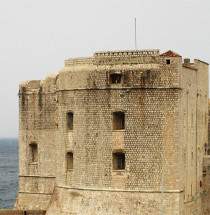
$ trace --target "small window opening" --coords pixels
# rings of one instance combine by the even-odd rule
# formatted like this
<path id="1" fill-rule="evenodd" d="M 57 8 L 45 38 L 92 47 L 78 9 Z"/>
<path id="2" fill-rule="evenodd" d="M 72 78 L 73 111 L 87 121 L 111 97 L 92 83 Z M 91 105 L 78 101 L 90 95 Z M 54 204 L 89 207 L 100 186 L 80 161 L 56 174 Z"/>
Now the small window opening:
<path id="1" fill-rule="evenodd" d="M 124 170 L 125 168 L 125 155 L 124 153 L 116 152 L 118 153 L 113 153 L 113 170 Z"/>
<path id="2" fill-rule="evenodd" d="M 120 130 L 125 129 L 125 116 L 124 112 L 114 112 L 113 115 L 113 130 Z"/>
<path id="3" fill-rule="evenodd" d="M 70 112 L 68 113 L 67 114 L 67 126 L 69 130 L 73 130 L 73 114 L 74 113 Z"/>
<path id="4" fill-rule="evenodd" d="M 171 64 L 171 63 L 170 59 L 166 59 L 166 64 L 169 64 L 167 65 Z"/>
<path id="5" fill-rule="evenodd" d="M 73 168 L 73 153 L 72 152 L 68 152 L 67 155 L 67 170 L 72 170 Z"/>
<path id="6" fill-rule="evenodd" d="M 191 197 L 193 194 L 193 187 L 191 183 Z"/>
<path id="7" fill-rule="evenodd" d="M 121 83 L 122 75 L 120 74 L 111 74 L 110 77 L 112 85 L 113 84 Z"/>
<path id="8" fill-rule="evenodd" d="M 31 143 L 29 147 L 30 149 L 30 158 L 31 162 L 38 162 L 38 151 L 37 144 L 33 143 L 32 144 Z"/>
<path id="9" fill-rule="evenodd" d="M 207 116 L 205 114 L 205 127 L 207 124 Z"/>
<path id="10" fill-rule="evenodd" d="M 210 155 L 210 144 L 208 144 L 206 149 L 207 151 L 207 155 Z"/>
<path id="11" fill-rule="evenodd" d="M 191 118 L 192 124 L 193 127 L 193 113 L 192 116 L 192 120 Z"/>

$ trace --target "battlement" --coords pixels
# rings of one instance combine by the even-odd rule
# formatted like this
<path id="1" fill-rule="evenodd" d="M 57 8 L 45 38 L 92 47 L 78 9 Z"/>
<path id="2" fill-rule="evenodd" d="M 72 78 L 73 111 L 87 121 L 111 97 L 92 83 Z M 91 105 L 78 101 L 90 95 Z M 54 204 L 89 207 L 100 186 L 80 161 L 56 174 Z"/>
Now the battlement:
<path id="1" fill-rule="evenodd" d="M 102 57 L 113 57 L 111 58 L 120 57 L 135 57 L 139 56 L 140 57 L 155 56 L 159 56 L 159 50 L 125 50 L 121 51 L 114 51 L 100 52 L 96 52 L 94 55 L 95 58 Z"/>
<path id="2" fill-rule="evenodd" d="M 86 58 L 77 58 L 69 59 L 65 60 L 65 66 L 77 66 L 81 65 L 79 66 L 88 65 L 92 65 L 94 60 L 94 58 L 92 57 L 88 57 Z"/>
<path id="3" fill-rule="evenodd" d="M 48 75 L 45 80 L 40 81 L 25 81 L 20 84 L 20 93 L 53 93 L 60 90 L 79 89 L 93 89 L 98 88 L 102 89 L 111 87 L 112 88 L 138 87 L 141 88 L 178 88 L 182 87 L 182 72 L 181 68 L 197 71 L 198 64 L 196 60 L 194 64 L 191 64 L 189 59 L 185 59 L 183 64 L 180 55 L 170 50 L 162 54 L 159 53 L 159 50 L 126 50 L 122 51 L 112 51 L 98 52 L 94 53 L 93 57 L 69 59 L 65 60 L 65 66 L 60 70 L 59 74 Z M 121 77 L 121 83 L 116 84 L 112 84 L 111 77 L 117 74 Z M 135 77 L 133 73 L 135 70 Z"/>
<path id="4" fill-rule="evenodd" d="M 114 64 L 135 64 L 140 63 L 151 62 L 151 60 L 149 61 L 145 61 L 145 58 L 150 58 L 152 57 L 153 59 L 159 56 L 159 50 L 124 50 L 122 51 L 114 51 L 98 52 L 94 53 L 94 57 L 82 58 L 77 58 L 69 59 L 65 61 L 65 66 L 72 66 L 91 65 Z"/>
<path id="5" fill-rule="evenodd" d="M 28 93 L 33 93 L 50 92 L 54 92 L 56 88 L 56 82 L 58 74 L 51 74 L 47 76 L 45 80 L 39 80 L 23 81 L 19 86 L 19 94 Z"/>

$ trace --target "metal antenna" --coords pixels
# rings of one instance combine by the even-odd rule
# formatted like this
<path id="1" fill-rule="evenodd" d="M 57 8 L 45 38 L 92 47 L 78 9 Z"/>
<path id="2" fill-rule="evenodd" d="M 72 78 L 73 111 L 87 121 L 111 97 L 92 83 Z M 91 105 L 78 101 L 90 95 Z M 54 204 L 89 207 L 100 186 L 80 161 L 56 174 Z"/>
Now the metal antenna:
<path id="1" fill-rule="evenodd" d="M 135 50 L 137 50 L 137 43 L 136 30 L 136 17 L 135 19 Z"/>

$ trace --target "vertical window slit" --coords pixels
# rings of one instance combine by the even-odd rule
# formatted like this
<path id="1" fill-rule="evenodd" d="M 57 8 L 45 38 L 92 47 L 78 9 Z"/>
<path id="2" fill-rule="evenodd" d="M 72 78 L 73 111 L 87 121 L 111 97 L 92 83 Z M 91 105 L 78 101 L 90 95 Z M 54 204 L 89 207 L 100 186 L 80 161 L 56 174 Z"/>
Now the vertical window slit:
<path id="1" fill-rule="evenodd" d="M 72 152 L 68 152 L 67 155 L 67 170 L 72 170 L 73 168 L 73 153 Z"/>

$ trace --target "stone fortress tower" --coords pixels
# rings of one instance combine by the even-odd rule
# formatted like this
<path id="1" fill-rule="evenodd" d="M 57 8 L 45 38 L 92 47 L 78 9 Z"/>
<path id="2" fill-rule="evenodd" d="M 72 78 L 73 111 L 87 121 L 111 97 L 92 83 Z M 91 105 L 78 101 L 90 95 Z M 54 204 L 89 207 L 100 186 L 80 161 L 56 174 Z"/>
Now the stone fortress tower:
<path id="1" fill-rule="evenodd" d="M 161 54 L 156 50 L 98 52 L 92 57 L 66 60 L 65 65 L 58 74 L 50 75 L 43 81 L 25 81 L 20 84 L 19 101 L 20 118 L 19 155 L 19 191 L 15 209 L 45 209 L 47 215 L 78 215 L 99 214 L 110 215 L 145 214 L 159 215 L 161 211 L 161 200 L 163 199 L 164 214 L 191 215 L 209 214 L 209 186 L 210 180 L 207 154 L 204 168 L 205 143 L 208 143 L 208 64 L 196 59 L 192 64 L 188 58 L 182 62 L 181 56 L 171 51 Z M 162 187 L 164 191 L 163 198 L 161 192 Z M 164 173 L 164 181 L 161 180 Z"/>

